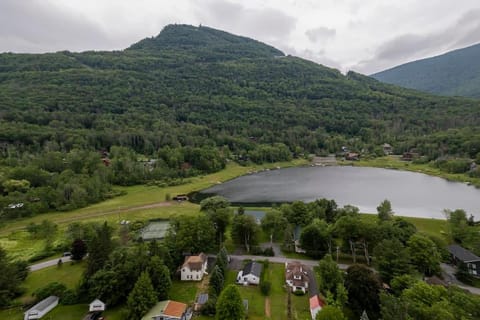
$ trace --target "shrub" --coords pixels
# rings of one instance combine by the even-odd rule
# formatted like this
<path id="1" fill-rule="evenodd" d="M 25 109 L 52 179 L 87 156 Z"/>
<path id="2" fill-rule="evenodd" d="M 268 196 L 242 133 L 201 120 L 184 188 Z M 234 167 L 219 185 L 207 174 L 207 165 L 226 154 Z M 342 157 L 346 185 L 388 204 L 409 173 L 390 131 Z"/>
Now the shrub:
<path id="1" fill-rule="evenodd" d="M 51 282 L 45 286 L 35 291 L 33 294 L 38 300 L 42 300 L 52 295 L 57 296 L 61 298 L 66 290 L 67 290 L 64 284 L 57 282 Z"/>
<path id="2" fill-rule="evenodd" d="M 264 281 L 260 283 L 260 288 L 261 292 L 264 296 L 268 296 L 270 294 L 271 288 L 271 283 L 268 281 Z"/>
<path id="3" fill-rule="evenodd" d="M 304 294 L 306 293 L 301 290 L 295 290 L 293 293 L 294 295 L 299 296 L 306 295 Z"/>

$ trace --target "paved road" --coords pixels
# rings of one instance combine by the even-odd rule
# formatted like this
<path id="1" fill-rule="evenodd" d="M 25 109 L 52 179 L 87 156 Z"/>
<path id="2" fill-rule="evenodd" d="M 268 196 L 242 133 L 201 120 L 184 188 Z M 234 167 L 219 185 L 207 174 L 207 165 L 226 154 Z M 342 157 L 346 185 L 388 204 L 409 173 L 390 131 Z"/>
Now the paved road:
<path id="1" fill-rule="evenodd" d="M 57 258 L 39 263 L 31 265 L 29 268 L 30 268 L 30 271 L 37 271 L 48 267 L 55 266 L 56 266 L 59 260 L 60 259 L 61 259 L 63 263 L 71 261 L 71 258 L 69 257 L 62 257 L 58 258 Z"/>
<path id="2" fill-rule="evenodd" d="M 318 265 L 318 260 L 291 259 L 284 257 L 270 257 L 266 256 L 246 255 L 231 255 L 229 256 L 233 259 L 245 260 L 246 259 L 263 261 L 261 260 L 269 260 L 270 262 L 277 263 L 284 263 L 289 262 L 298 261 L 305 265 L 310 267 L 314 267 Z M 346 270 L 349 266 L 350 265 L 344 264 L 338 264 L 339 268 L 343 270 Z"/>
<path id="3" fill-rule="evenodd" d="M 456 268 L 448 264 L 443 263 L 441 264 L 442 274 L 447 283 L 455 285 L 476 295 L 480 295 L 480 288 L 478 288 L 466 285 L 459 281 L 455 276 Z"/>

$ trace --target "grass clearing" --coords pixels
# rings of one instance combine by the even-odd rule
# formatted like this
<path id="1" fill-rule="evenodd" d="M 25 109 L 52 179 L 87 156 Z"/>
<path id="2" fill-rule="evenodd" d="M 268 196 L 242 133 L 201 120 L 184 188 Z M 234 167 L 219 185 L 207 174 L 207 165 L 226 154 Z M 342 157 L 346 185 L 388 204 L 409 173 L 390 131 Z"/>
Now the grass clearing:
<path id="1" fill-rule="evenodd" d="M 170 294 L 169 299 L 189 304 L 193 304 L 195 300 L 200 283 L 201 282 L 194 282 L 176 280 L 172 282 L 172 286 L 170 290 Z"/>

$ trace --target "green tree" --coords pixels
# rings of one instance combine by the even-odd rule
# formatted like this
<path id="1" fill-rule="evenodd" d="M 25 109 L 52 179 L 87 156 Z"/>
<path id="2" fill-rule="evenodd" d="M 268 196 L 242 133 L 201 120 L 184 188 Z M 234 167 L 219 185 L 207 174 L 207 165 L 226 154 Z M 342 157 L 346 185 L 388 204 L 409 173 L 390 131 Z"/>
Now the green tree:
<path id="1" fill-rule="evenodd" d="M 214 196 L 205 199 L 200 202 L 200 210 L 203 211 L 215 211 L 221 209 L 226 209 L 230 206 L 230 202 L 225 198 L 221 196 Z"/>
<path id="2" fill-rule="evenodd" d="M 232 237 L 237 244 L 243 245 L 247 252 L 250 252 L 251 245 L 256 244 L 259 231 L 259 228 L 256 222 L 255 218 L 249 215 L 236 215 L 233 220 L 232 227 Z"/>
<path id="3" fill-rule="evenodd" d="M 403 246 L 401 242 L 395 239 L 391 240 L 386 239 L 382 241 L 375 247 L 374 251 L 375 261 L 380 275 L 385 282 L 389 283 L 393 277 L 411 273 L 410 254 L 408 250 Z"/>
<path id="4" fill-rule="evenodd" d="M 333 260 L 331 255 L 327 254 L 320 260 L 317 273 L 319 277 L 319 287 L 321 291 L 325 294 L 329 291 L 335 294 L 336 293 L 336 289 L 338 285 L 343 283 L 343 276 L 342 272 L 338 267 L 337 263 Z"/>
<path id="5" fill-rule="evenodd" d="M 306 251 L 307 255 L 318 258 L 323 256 L 329 251 L 330 235 L 327 223 L 325 221 L 316 219 L 310 224 L 303 228 L 300 237 L 300 244 L 302 248 Z"/>
<path id="6" fill-rule="evenodd" d="M 242 299 L 239 291 L 237 287 L 233 284 L 226 287 L 219 296 L 216 307 L 216 320 L 230 320 L 234 319 L 239 320 L 245 319 L 246 314 Z"/>
<path id="7" fill-rule="evenodd" d="M 425 236 L 418 234 L 414 234 L 407 243 L 410 257 L 412 262 L 416 269 L 426 275 L 430 276 L 439 272 L 440 268 L 440 255 L 436 246 L 434 242 L 430 239 Z"/>
<path id="8" fill-rule="evenodd" d="M 312 218 L 309 212 L 305 203 L 301 201 L 294 201 L 291 205 L 285 204 L 280 207 L 280 209 L 287 220 L 291 224 L 300 226 L 304 226 L 310 223 Z"/>
<path id="9" fill-rule="evenodd" d="M 379 221 L 383 222 L 384 221 L 388 221 L 392 220 L 393 216 L 393 212 L 392 207 L 390 201 L 385 199 L 385 200 L 381 202 L 379 206 L 377 207 L 378 217 Z"/>
<path id="10" fill-rule="evenodd" d="M 220 269 L 222 273 L 223 276 L 225 277 L 227 271 L 228 263 L 228 254 L 225 247 L 223 245 L 222 247 L 218 253 L 217 254 L 216 264 Z"/>
<path id="11" fill-rule="evenodd" d="M 28 273 L 28 268 L 26 263 L 20 262 L 13 262 L 8 258 L 6 253 L 4 249 L 0 247 L 0 291 L 0 307 L 4 307 L 9 305 L 13 298 L 18 296 L 24 292 L 21 286 L 22 282 L 26 277 Z"/>
<path id="12" fill-rule="evenodd" d="M 86 255 L 87 251 L 87 247 L 84 241 L 80 239 L 75 239 L 72 244 L 71 251 L 71 255 L 72 253 L 71 259 L 77 261 L 82 260 L 85 255 Z"/>
<path id="13" fill-rule="evenodd" d="M 224 286 L 225 278 L 224 280 L 224 275 L 222 271 L 219 267 L 220 266 L 216 265 L 213 270 L 210 277 L 209 284 L 211 294 L 218 296 L 222 290 Z"/>
<path id="14" fill-rule="evenodd" d="M 89 255 L 87 262 L 86 274 L 86 278 L 88 278 L 103 267 L 113 249 L 113 243 L 111 237 L 112 233 L 112 229 L 108 225 L 106 221 L 101 227 L 97 229 L 94 237 L 88 247 Z"/>
<path id="15" fill-rule="evenodd" d="M 378 318 L 380 307 L 380 300 L 379 295 L 381 287 L 381 284 L 374 272 L 366 266 L 360 265 L 352 265 L 347 270 L 347 274 L 345 278 L 345 286 L 348 292 L 348 305 L 358 318 L 365 309 L 373 318 Z"/>
<path id="16" fill-rule="evenodd" d="M 127 303 L 128 315 L 129 313 L 128 319 L 134 320 L 138 320 L 142 318 L 144 314 L 150 310 L 154 306 L 157 301 L 157 296 L 153 287 L 149 276 L 147 272 L 143 272 L 137 280 L 133 289 L 128 296 Z"/>
<path id="17" fill-rule="evenodd" d="M 172 284 L 170 276 L 170 272 L 168 268 L 164 263 L 159 256 L 153 256 L 150 260 L 147 270 L 151 280 L 153 287 L 157 294 L 158 301 L 167 300 L 169 296 L 169 292 Z"/>
<path id="18" fill-rule="evenodd" d="M 261 227 L 265 233 L 267 233 L 270 237 L 270 241 L 278 240 L 284 235 L 284 231 L 288 222 L 281 212 L 276 210 L 272 210 L 267 212 L 261 220 Z"/>
<path id="19" fill-rule="evenodd" d="M 225 236 L 225 232 L 229 224 L 231 215 L 231 211 L 227 208 L 219 208 L 214 210 L 212 209 L 207 210 L 206 213 L 207 217 L 211 220 L 216 231 L 216 239 L 218 244 L 221 244 L 224 240 Z"/>
<path id="20" fill-rule="evenodd" d="M 337 307 L 328 305 L 323 307 L 321 311 L 317 314 L 316 319 L 317 320 L 347 320 L 347 319 L 344 315 L 341 309 Z"/>

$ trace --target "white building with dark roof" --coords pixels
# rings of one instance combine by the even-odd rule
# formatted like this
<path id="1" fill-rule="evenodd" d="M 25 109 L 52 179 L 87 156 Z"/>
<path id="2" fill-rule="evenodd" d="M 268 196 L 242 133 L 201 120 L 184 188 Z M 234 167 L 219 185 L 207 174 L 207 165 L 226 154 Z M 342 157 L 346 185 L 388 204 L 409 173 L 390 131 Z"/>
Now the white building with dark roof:
<path id="1" fill-rule="evenodd" d="M 447 248 L 451 255 L 453 261 L 457 264 L 461 263 L 465 264 L 469 273 L 474 276 L 480 276 L 480 257 L 479 257 L 470 251 L 458 245 L 451 245 L 447 247 Z"/>
<path id="2" fill-rule="evenodd" d="M 262 264 L 255 261 L 254 261 L 247 263 L 243 269 L 244 270 L 240 270 L 237 276 L 237 283 L 245 285 L 253 284 L 257 286 L 260 282 L 261 273 L 263 269 L 263 265 Z"/>
<path id="3" fill-rule="evenodd" d="M 203 253 L 198 254 L 200 255 L 186 257 L 184 263 L 181 268 L 180 273 L 181 271 L 181 281 L 201 281 L 203 277 L 206 272 L 207 267 L 207 263 L 208 257 Z"/>

